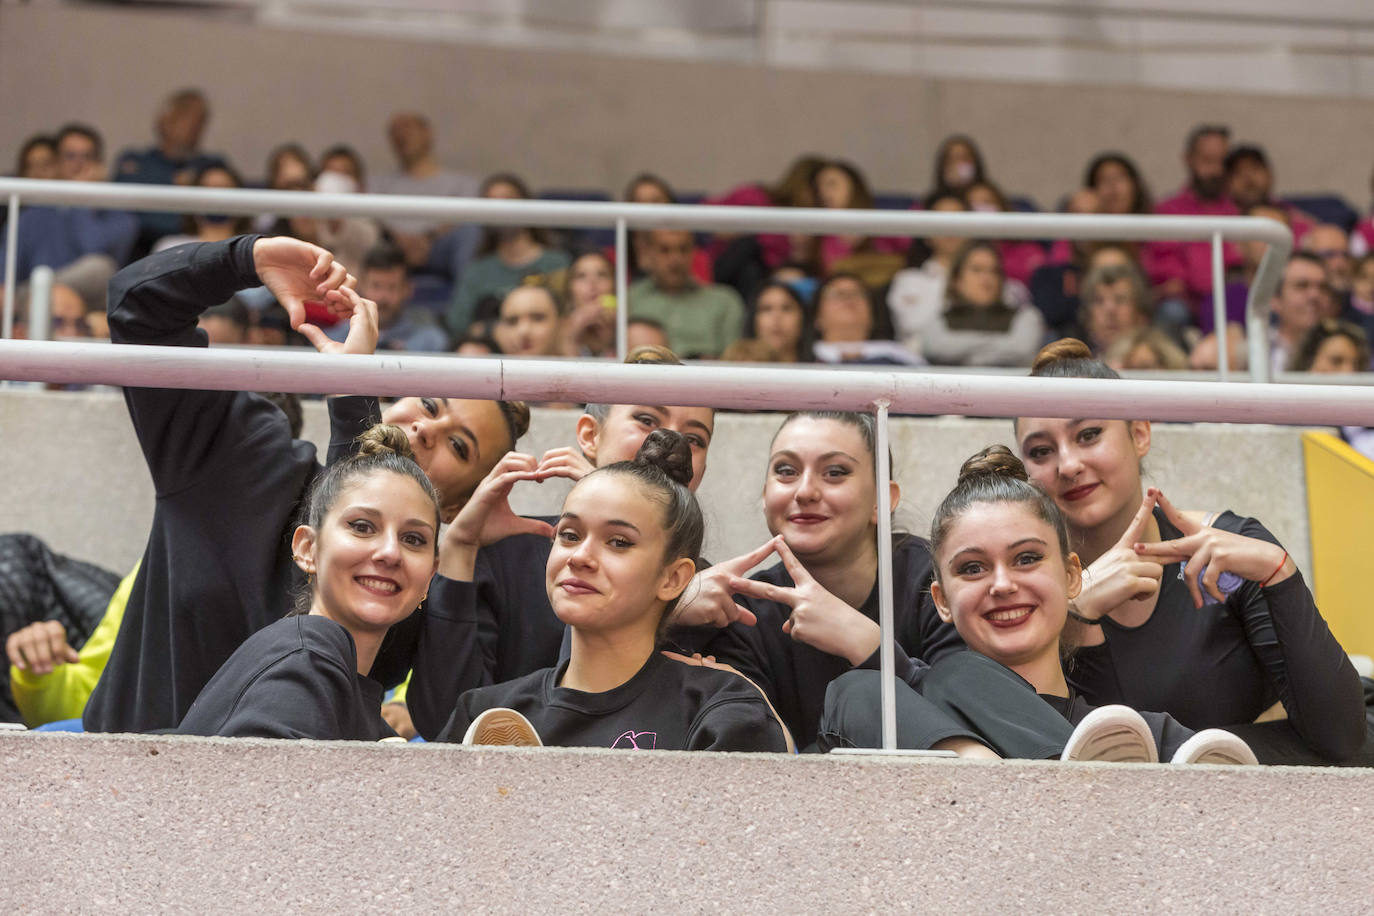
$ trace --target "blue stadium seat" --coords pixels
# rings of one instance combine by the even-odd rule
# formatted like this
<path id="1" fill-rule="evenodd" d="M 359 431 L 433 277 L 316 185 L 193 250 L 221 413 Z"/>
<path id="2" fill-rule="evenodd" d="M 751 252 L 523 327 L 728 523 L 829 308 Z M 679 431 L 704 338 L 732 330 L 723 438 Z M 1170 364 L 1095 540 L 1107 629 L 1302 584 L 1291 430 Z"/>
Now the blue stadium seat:
<path id="1" fill-rule="evenodd" d="M 874 194 L 874 204 L 877 209 L 892 210 L 911 210 L 916 203 L 918 199 L 915 195 L 893 192 Z"/>
<path id="2" fill-rule="evenodd" d="M 1347 232 L 1351 231 L 1358 221 L 1359 214 L 1342 196 L 1330 194 L 1316 195 L 1288 195 L 1284 200 L 1313 217 L 1319 222 L 1337 225 Z"/>

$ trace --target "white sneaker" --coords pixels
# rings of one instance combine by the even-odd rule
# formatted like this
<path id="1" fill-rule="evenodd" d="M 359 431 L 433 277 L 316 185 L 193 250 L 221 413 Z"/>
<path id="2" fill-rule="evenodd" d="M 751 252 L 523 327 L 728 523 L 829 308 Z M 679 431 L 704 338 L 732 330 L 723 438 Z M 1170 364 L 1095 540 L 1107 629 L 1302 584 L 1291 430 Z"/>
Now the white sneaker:
<path id="1" fill-rule="evenodd" d="M 1061 760 L 1131 763 L 1158 763 L 1158 752 L 1153 736 L 1146 722 L 1134 709 L 1121 705 L 1110 705 L 1095 709 L 1082 720 L 1072 733 L 1061 755 Z"/>
<path id="2" fill-rule="evenodd" d="M 464 736 L 462 743 L 468 745 L 543 747 L 542 742 L 532 724 L 520 713 L 512 709 L 499 707 L 485 710 L 471 723 Z"/>
<path id="3" fill-rule="evenodd" d="M 1240 737 L 1221 729 L 1212 728 L 1197 732 L 1180 746 L 1171 759 L 1171 763 L 1183 764 L 1257 765 L 1258 761 L 1251 748 Z"/>

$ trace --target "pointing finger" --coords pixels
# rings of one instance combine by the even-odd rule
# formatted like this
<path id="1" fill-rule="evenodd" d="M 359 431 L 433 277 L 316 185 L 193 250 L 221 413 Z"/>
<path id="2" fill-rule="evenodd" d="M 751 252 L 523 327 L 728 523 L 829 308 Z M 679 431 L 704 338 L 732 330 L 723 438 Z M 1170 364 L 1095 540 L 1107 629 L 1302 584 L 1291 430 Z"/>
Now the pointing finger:
<path id="1" fill-rule="evenodd" d="M 1117 543 L 1117 547 L 1127 547 L 1141 540 L 1151 518 L 1155 504 L 1154 491 L 1149 491 L 1145 496 L 1138 511 Z"/>

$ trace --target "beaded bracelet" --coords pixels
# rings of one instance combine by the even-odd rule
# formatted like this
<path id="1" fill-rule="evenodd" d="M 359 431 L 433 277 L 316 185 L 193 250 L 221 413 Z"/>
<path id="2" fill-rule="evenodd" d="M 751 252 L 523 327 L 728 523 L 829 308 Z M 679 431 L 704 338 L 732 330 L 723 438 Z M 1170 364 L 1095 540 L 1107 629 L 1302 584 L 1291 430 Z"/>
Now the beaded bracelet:
<path id="1" fill-rule="evenodd" d="M 1269 583 L 1282 569 L 1284 565 L 1289 559 L 1289 554 L 1285 549 L 1283 557 L 1278 565 L 1270 575 L 1261 583 L 1261 587 L 1267 587 Z"/>

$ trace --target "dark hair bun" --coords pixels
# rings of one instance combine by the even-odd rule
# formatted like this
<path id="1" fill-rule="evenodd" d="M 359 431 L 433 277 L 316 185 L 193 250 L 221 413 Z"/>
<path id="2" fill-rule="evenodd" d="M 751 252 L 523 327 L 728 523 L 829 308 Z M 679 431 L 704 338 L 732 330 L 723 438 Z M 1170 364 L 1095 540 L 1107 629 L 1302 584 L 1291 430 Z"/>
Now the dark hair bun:
<path id="1" fill-rule="evenodd" d="M 685 437 L 674 431 L 666 429 L 655 429 L 646 438 L 638 450 L 634 463 L 657 468 L 672 480 L 686 487 L 692 479 L 693 471 L 691 449 Z"/>
<path id="2" fill-rule="evenodd" d="M 1081 340 L 1069 337 L 1054 341 L 1044 346 L 1037 354 L 1032 366 L 1032 375 L 1040 372 L 1046 367 L 1058 362 L 1066 360 L 1094 360 L 1093 355 L 1088 345 Z"/>
<path id="3" fill-rule="evenodd" d="M 358 446 L 357 455 L 362 456 L 375 456 L 394 454 L 414 461 L 414 455 L 405 432 L 399 426 L 384 424 L 376 424 L 360 435 L 357 440 Z"/>
<path id="4" fill-rule="evenodd" d="M 1004 477 L 1028 482 L 1028 475 L 1022 462 L 1005 445 L 994 445 L 986 448 L 966 460 L 960 468 L 957 486 L 961 486 L 978 478 L 991 477 Z"/>

